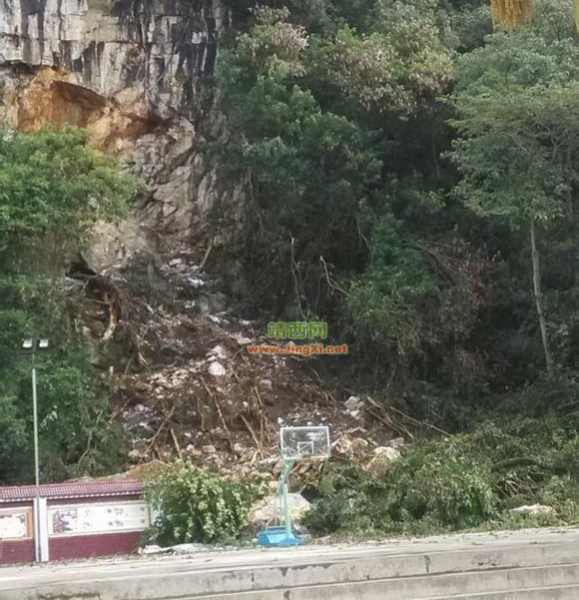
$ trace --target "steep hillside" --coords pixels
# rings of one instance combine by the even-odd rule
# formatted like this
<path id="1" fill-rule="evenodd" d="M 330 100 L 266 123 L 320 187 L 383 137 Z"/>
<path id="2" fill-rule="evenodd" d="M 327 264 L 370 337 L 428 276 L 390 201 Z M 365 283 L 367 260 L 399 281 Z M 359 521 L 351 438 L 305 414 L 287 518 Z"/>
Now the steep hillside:
<path id="1" fill-rule="evenodd" d="M 25 481 L 32 472 L 29 357 L 15 352 L 24 337 L 51 337 L 51 350 L 38 358 L 43 476 L 53 478 L 106 474 L 127 466 L 180 456 L 238 474 L 276 468 L 276 432 L 281 424 L 324 423 L 332 427 L 335 453 L 356 459 L 329 463 L 315 492 L 321 498 L 308 522 L 314 532 L 414 532 L 512 524 L 516 506 L 542 504 L 539 517 L 550 523 L 574 522 L 578 508 L 579 356 L 579 49 L 572 0 L 190 0 L 0 0 L 0 313 L 0 480 Z M 275 335 L 290 322 L 296 339 L 308 340 L 303 323 L 315 323 L 318 336 L 350 353 L 319 357 L 258 353 L 256 345 L 284 345 L 290 335 Z"/>
<path id="2" fill-rule="evenodd" d="M 369 427 L 362 411 L 343 404 L 351 394 L 323 383 L 308 360 L 249 355 L 245 346 L 266 341 L 266 322 L 246 322 L 230 310 L 223 278 L 213 279 L 204 266 L 214 249 L 232 244 L 242 230 L 245 198 L 244 181 L 220 185 L 215 167 L 206 159 L 202 145 L 227 135 L 218 105 L 213 77 L 220 43 L 231 24 L 232 12 L 221 0 L 199 2 L 119 0 L 66 2 L 9 0 L 2 4 L 0 19 L 0 118 L 6 126 L 28 133 L 47 126 L 70 125 L 88 130 L 92 146 L 121 160 L 143 183 L 131 218 L 118 225 L 98 225 L 90 248 L 62 268 L 70 279 L 83 284 L 84 338 L 97 371 L 106 371 L 117 405 L 113 418 L 123 423 L 127 442 L 127 464 L 185 455 L 201 463 L 214 460 L 223 470 L 228 462 L 255 465 L 276 455 L 277 431 L 281 424 L 320 423 L 331 425 L 334 437 L 367 438 L 374 441 L 358 444 L 357 451 L 366 451 L 392 433 L 385 424 Z"/>

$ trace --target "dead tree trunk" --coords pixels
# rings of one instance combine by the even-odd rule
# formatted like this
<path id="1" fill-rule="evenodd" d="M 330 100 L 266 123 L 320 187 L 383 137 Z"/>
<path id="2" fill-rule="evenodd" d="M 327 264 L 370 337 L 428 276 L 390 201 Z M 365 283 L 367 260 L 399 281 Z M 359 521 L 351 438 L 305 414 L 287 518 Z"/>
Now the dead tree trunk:
<path id="1" fill-rule="evenodd" d="M 553 364 L 549 344 L 547 328 L 543 300 L 541 286 L 541 281 L 540 258 L 537 247 L 535 225 L 535 219 L 530 220 L 530 233 L 533 279 L 533 288 L 536 307 L 539 323 L 546 366 L 548 372 L 551 372 Z"/>

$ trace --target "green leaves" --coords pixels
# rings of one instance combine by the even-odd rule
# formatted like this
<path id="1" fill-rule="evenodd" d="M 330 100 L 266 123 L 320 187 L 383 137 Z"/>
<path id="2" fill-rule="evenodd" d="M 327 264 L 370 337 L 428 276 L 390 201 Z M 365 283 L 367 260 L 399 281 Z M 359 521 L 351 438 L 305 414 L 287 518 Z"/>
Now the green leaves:
<path id="1" fill-rule="evenodd" d="M 33 134 L 15 133 L 7 131 L 0 132 L 0 246 L 14 255 L 23 248 L 42 242 L 51 250 L 73 249 L 84 241 L 93 224 L 99 219 L 112 220 L 127 214 L 127 200 L 134 188 L 132 178 L 121 176 L 111 160 L 97 155 L 89 146 L 86 132 L 71 128 L 65 128 L 59 131 L 47 129 Z"/>
<path id="2" fill-rule="evenodd" d="M 273 301 L 278 307 L 292 303 L 296 310 L 316 310 L 307 306 L 317 295 L 321 270 L 320 256 L 331 262 L 342 259 L 351 260 L 358 244 L 355 220 L 357 208 L 367 195 L 367 191 L 378 178 L 381 164 L 373 150 L 370 136 L 352 120 L 322 107 L 314 92 L 307 84 L 309 43 L 305 30 L 289 21 L 287 11 L 258 11 L 256 23 L 249 33 L 240 35 L 233 49 L 225 51 L 219 76 L 232 137 L 217 150 L 224 169 L 234 176 L 250 176 L 254 195 L 249 226 L 253 233 L 246 248 L 246 261 L 254 265 L 248 274 L 256 288 L 254 296 L 257 304 Z M 294 261 L 297 265 L 302 289 L 296 290 L 293 280 L 285 275 Z"/>
<path id="3" fill-rule="evenodd" d="M 97 220 L 115 220 L 127 214 L 129 197 L 134 187 L 132 179 L 122 174 L 113 160 L 98 155 L 89 146 L 86 132 L 71 128 L 27 134 L 4 131 L 0 133 L 0 405 L 3 418 L 0 422 L 0 482 L 29 482 L 33 479 L 32 449 L 31 370 L 30 355 L 20 351 L 23 338 L 41 336 L 50 338 L 50 349 L 38 356 L 38 378 L 41 460 L 42 475 L 45 480 L 56 480 L 89 474 L 102 474 L 122 463 L 122 436 L 118 425 L 109 422 L 110 412 L 109 399 L 83 349 L 76 307 L 80 306 L 81 298 L 65 286 L 65 260 L 89 240 L 92 227 Z"/>
<path id="4" fill-rule="evenodd" d="M 457 93 L 454 99 L 459 118 L 451 122 L 462 136 L 455 142 L 451 155 L 463 177 L 456 191 L 473 208 L 482 215 L 494 215 L 505 217 L 515 228 L 532 219 L 547 221 L 563 215 L 567 202 L 566 192 L 579 178 L 579 107 L 576 100 L 579 89 L 579 83 L 524 86 L 512 83 L 482 89 L 478 87 Z"/>
<path id="5" fill-rule="evenodd" d="M 250 507 L 257 498 L 257 486 L 251 481 L 237 482 L 219 477 L 205 470 L 187 466 L 183 463 L 177 462 L 152 481 L 147 491 L 148 498 L 159 514 L 153 526 L 152 535 L 159 544 L 164 545 L 192 542 L 211 543 L 231 541 L 239 537 L 247 523 L 247 517 Z"/>
<path id="6" fill-rule="evenodd" d="M 398 533 L 423 534 L 477 527 L 492 528 L 515 524 L 508 509 L 525 504 L 546 503 L 555 510 L 551 523 L 574 522 L 579 511 L 579 473 L 577 455 L 577 419 L 558 416 L 551 412 L 545 417 L 545 409 L 539 419 L 502 413 L 495 415 L 496 421 L 479 422 L 474 432 L 418 442 L 402 452 L 402 456 L 386 466 L 380 476 L 369 473 L 357 464 L 331 461 L 325 466 L 319 488 L 322 496 L 306 517 L 306 523 L 315 533 L 328 534 L 336 532 L 358 534 L 362 531 L 373 533 Z M 526 526 L 524 521 L 517 526 Z"/>

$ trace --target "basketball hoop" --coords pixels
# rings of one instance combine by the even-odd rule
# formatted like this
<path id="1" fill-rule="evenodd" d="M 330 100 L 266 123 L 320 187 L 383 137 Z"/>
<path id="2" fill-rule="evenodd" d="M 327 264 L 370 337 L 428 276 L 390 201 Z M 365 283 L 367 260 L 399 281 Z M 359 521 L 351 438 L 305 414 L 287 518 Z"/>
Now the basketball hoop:
<path id="1" fill-rule="evenodd" d="M 297 427 L 283 427 L 280 431 L 280 452 L 284 465 L 279 481 L 277 491 L 278 502 L 276 502 L 276 507 L 283 503 L 283 525 L 279 525 L 267 527 L 258 534 L 258 543 L 265 547 L 295 546 L 303 544 L 303 539 L 294 534 L 292 525 L 289 498 L 288 480 L 292 469 L 296 462 L 306 460 L 325 460 L 330 457 L 331 451 L 329 430 L 328 426 L 301 426 Z M 276 513 L 276 520 L 281 524 L 282 518 Z"/>

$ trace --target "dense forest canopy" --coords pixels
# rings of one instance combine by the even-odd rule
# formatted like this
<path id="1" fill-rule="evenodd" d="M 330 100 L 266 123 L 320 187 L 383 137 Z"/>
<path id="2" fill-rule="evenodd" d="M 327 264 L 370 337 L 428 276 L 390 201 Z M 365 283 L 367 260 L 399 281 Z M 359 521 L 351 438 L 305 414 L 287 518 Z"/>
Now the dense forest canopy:
<path id="1" fill-rule="evenodd" d="M 249 175 L 252 184 L 251 213 L 246 239 L 246 271 L 252 284 L 244 306 L 289 317 L 323 316 L 356 347 L 353 360 L 357 373 L 372 373 L 379 389 L 405 389 L 416 384 L 434 394 L 469 399 L 523 388 L 548 372 L 573 377 L 578 353 L 576 212 L 579 157 L 578 59 L 573 3 L 548 0 L 521 3 L 521 15 L 502 15 L 500 1 L 493 4 L 494 25 L 487 2 L 442 0 L 312 0 L 247 7 L 244 30 L 222 55 L 218 81 L 233 137 L 216 150 L 224 165 L 224 176 Z"/>

